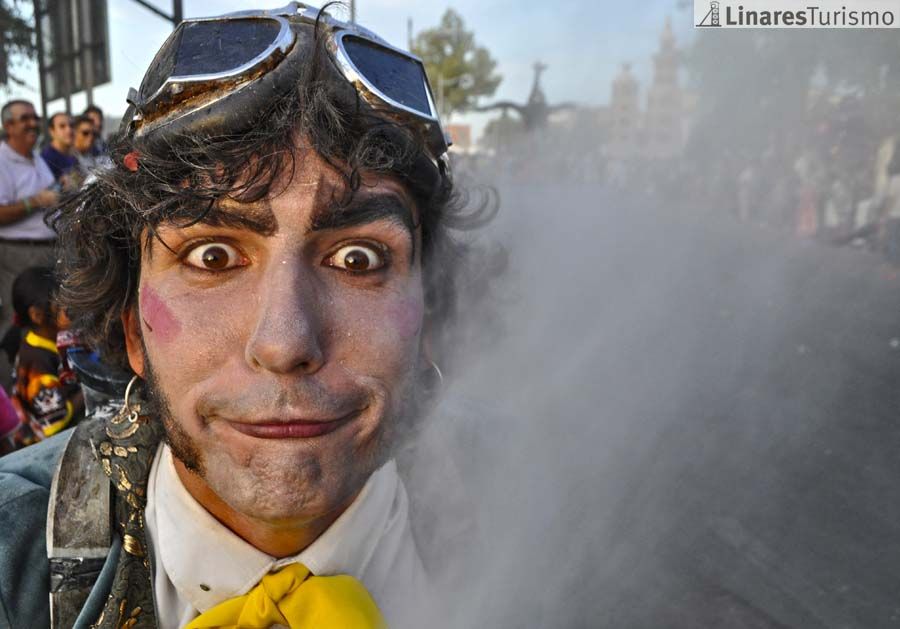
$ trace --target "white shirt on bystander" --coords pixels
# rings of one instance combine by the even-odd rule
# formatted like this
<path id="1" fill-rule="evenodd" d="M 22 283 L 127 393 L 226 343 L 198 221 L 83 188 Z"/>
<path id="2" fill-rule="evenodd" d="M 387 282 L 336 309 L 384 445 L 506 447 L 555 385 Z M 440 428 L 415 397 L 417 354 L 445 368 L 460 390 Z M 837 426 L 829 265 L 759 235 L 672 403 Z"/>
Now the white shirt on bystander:
<path id="1" fill-rule="evenodd" d="M 54 184 L 55 180 L 48 166 L 40 156 L 35 153 L 30 159 L 13 150 L 5 141 L 0 146 L 0 205 L 8 205 L 34 195 Z M 13 240 L 45 240 L 54 239 L 56 235 L 44 222 L 44 210 L 38 209 L 23 219 L 7 225 L 0 225 L 0 239 Z"/>

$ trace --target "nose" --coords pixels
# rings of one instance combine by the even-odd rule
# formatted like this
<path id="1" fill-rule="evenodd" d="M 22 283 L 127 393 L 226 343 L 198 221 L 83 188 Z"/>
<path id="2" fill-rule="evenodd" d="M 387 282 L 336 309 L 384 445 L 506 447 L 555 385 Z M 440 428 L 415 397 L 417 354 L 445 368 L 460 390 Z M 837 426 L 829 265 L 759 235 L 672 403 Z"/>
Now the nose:
<path id="1" fill-rule="evenodd" d="M 323 305 L 315 279 L 300 260 L 286 259 L 275 261 L 261 279 L 255 326 L 247 342 L 245 358 L 252 368 L 280 374 L 313 374 L 321 368 L 325 361 L 321 342 L 322 328 L 321 324 Z"/>

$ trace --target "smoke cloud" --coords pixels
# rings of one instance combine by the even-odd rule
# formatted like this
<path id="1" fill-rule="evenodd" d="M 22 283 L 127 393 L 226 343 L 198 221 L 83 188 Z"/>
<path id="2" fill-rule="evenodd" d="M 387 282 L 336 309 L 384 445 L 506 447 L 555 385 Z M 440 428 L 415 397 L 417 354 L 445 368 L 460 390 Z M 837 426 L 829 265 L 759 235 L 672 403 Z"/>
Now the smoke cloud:
<path id="1" fill-rule="evenodd" d="M 428 529 L 422 552 L 437 570 L 447 608 L 438 615 L 447 627 L 735 627 L 888 627 L 900 622 L 896 601 L 900 572 L 897 434 L 898 383 L 898 281 L 872 253 L 824 245 L 773 229 L 740 222 L 728 206 L 713 207 L 652 192 L 663 185 L 648 177 L 642 189 L 618 189 L 608 183 L 528 182 L 496 179 L 504 206 L 481 240 L 506 249 L 509 266 L 489 296 L 467 305 L 473 315 L 492 311 L 503 325 L 483 328 L 484 316 L 476 316 L 458 361 L 461 369 L 410 458 L 407 475 L 415 509 L 427 512 Z M 535 152 L 532 170 L 555 169 Z"/>

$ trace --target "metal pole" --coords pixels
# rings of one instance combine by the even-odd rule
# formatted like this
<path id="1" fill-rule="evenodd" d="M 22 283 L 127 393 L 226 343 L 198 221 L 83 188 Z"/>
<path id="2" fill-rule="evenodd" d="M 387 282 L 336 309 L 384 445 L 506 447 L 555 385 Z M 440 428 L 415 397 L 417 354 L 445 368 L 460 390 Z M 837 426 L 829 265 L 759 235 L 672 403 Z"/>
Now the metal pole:
<path id="1" fill-rule="evenodd" d="M 61 80 L 66 112 L 71 112 L 71 99 L 74 81 L 76 62 L 74 49 L 76 45 L 73 28 L 78 17 L 76 12 L 77 8 L 69 4 L 69 13 L 60 13 L 67 17 L 66 23 L 59 28 L 68 28 L 68 38 L 64 35 L 60 37 L 61 48 L 55 60 L 55 66 L 60 67 L 59 76 Z M 51 10 L 48 4 L 48 11 Z"/>
<path id="2" fill-rule="evenodd" d="M 350 22 L 355 24 L 356 20 L 356 4 L 355 0 L 350 0 Z"/>
<path id="3" fill-rule="evenodd" d="M 411 17 L 408 17 L 407 24 L 408 51 L 412 51 L 413 45 L 413 21 Z"/>
<path id="4" fill-rule="evenodd" d="M 87 2 L 81 2 L 78 6 L 82 9 L 78 19 L 79 24 L 78 32 L 80 36 L 79 48 L 82 54 L 80 56 L 82 64 L 84 89 L 86 93 L 86 98 L 88 106 L 93 105 L 94 65 L 94 41 L 93 26 L 88 19 L 90 12 L 90 8 Z"/>
<path id="5" fill-rule="evenodd" d="M 84 88 L 85 96 L 87 96 L 88 106 L 89 107 L 94 104 L 94 78 L 94 58 L 91 51 L 89 50 L 85 59 Z"/>
<path id="6" fill-rule="evenodd" d="M 43 119 L 46 120 L 47 114 L 46 89 L 46 67 L 43 34 L 41 21 L 42 13 L 40 5 L 40 0 L 33 0 L 34 9 L 35 29 L 37 44 L 37 50 L 39 77 L 39 85 L 41 96 L 41 114 Z"/>
<path id="7" fill-rule="evenodd" d="M 62 40 L 66 46 L 64 50 L 66 62 L 64 76 L 66 110 L 71 112 L 71 100 L 76 91 L 78 84 L 76 78 L 80 78 L 80 84 L 84 84 L 85 78 L 83 74 L 84 67 L 82 63 L 83 59 L 81 55 L 84 42 L 83 24 L 84 20 L 80 9 L 86 9 L 84 1 L 76 1 L 68 3 L 69 9 L 66 15 L 67 19 L 64 26 L 67 30 L 69 37 L 63 36 Z"/>
<path id="8" fill-rule="evenodd" d="M 173 0 L 173 10 L 172 21 L 174 26 L 176 26 L 183 21 L 183 0 Z"/>

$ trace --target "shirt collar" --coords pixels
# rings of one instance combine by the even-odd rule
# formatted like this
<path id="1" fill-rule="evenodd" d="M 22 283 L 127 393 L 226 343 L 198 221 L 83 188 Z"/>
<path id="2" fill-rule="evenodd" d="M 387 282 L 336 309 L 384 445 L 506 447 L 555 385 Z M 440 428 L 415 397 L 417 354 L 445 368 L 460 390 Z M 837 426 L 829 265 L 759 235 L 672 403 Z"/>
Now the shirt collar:
<path id="1" fill-rule="evenodd" d="M 298 555 L 278 560 L 260 551 L 236 535 L 220 523 L 191 496 L 178 478 L 169 446 L 162 445 L 155 471 L 151 475 L 149 492 L 154 495 L 157 533 L 157 553 L 162 565 L 156 568 L 164 570 L 180 595 L 202 613 L 227 599 L 246 593 L 268 572 L 294 562 L 304 563 L 315 575 L 348 574 L 360 579 L 384 531 L 393 516 L 400 483 L 395 463 L 392 459 L 371 476 L 355 500 L 324 533 Z"/>

